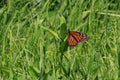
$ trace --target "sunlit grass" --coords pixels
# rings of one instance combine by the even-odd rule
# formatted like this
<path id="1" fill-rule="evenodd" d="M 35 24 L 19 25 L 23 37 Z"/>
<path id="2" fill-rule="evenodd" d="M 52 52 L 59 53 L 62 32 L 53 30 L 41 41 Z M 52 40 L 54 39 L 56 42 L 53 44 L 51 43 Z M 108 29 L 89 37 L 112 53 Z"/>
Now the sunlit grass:
<path id="1" fill-rule="evenodd" d="M 120 21 L 120 6 L 118 5 L 119 1 L 113 1 L 113 2 L 101 0 L 102 1 L 87 1 L 81 0 L 73 1 L 75 0 L 69 1 L 59 1 L 55 0 L 51 2 L 49 0 L 45 1 L 28 1 L 30 0 L 24 1 L 12 1 L 2 2 L 0 8 L 0 63 L 0 80 L 38 80 L 59 80 L 57 79 L 66 80 L 83 80 L 81 79 L 88 80 L 118 80 L 120 75 L 119 69 L 120 63 L 120 49 L 120 45 L 119 47 L 120 41 L 120 27 L 119 29 Z M 66 46 L 67 34 L 67 29 L 73 30 L 87 34 L 89 36 L 89 40 L 81 42 L 77 46 L 73 47 Z"/>

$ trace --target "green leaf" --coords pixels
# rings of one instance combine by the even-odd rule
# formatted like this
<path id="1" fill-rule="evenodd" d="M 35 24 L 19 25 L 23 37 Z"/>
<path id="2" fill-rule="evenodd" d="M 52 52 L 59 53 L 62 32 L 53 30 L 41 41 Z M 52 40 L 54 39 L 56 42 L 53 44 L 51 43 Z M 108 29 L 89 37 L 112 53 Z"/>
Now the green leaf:
<path id="1" fill-rule="evenodd" d="M 67 44 L 68 46 L 67 41 L 68 40 L 61 42 L 60 48 L 60 52 L 63 53 L 66 51 L 67 51 L 67 46 L 68 48 Z"/>
<path id="2" fill-rule="evenodd" d="M 67 40 L 65 40 L 67 35 L 67 27 L 65 23 L 64 22 L 61 26 L 60 31 L 60 37 L 62 41 L 60 43 L 60 49 L 61 53 L 64 53 L 67 49 Z"/>
<path id="3" fill-rule="evenodd" d="M 67 34 L 67 27 L 65 23 L 64 22 L 61 26 L 60 31 L 60 36 L 62 40 L 64 40 Z"/>
<path id="4" fill-rule="evenodd" d="M 56 33 L 50 29 L 45 27 L 41 26 L 41 28 L 48 31 L 49 32 L 58 39 L 61 40 L 57 33 Z"/>

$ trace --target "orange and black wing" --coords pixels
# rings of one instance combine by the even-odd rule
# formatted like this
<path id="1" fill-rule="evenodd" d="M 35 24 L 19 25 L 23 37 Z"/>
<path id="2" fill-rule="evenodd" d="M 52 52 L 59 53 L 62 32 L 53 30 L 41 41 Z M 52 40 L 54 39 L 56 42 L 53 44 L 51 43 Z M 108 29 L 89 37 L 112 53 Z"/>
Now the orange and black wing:
<path id="1" fill-rule="evenodd" d="M 73 31 L 68 31 L 68 45 L 71 46 L 75 46 L 80 42 L 84 40 L 87 40 L 88 38 L 88 36 L 79 32 Z"/>

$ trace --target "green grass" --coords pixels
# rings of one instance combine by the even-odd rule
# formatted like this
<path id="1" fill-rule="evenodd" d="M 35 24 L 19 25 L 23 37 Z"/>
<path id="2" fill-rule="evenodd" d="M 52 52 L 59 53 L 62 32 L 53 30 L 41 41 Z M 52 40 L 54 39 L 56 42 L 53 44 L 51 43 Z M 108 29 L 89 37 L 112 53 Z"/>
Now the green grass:
<path id="1" fill-rule="evenodd" d="M 27 0 L 23 1 L 17 0 L 16 1 L 12 0 L 2 0 L 0 3 L 0 80 L 58 80 L 119 80 L 120 78 L 120 20 L 120 4 L 119 0 L 62 0 L 37 0 L 39 1 L 33 0 Z M 67 37 L 67 29 L 69 29 L 72 31 L 76 31 L 84 33 L 89 36 L 89 40 L 80 43 L 74 47 L 70 47 L 66 45 Z"/>

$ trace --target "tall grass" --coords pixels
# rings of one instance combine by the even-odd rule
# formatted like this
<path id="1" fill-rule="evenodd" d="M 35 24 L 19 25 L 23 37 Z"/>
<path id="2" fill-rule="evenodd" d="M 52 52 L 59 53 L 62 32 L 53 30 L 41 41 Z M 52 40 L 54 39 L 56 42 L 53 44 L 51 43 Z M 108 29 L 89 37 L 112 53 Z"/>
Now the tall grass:
<path id="1" fill-rule="evenodd" d="M 58 80 L 95 80 L 119 80 L 120 74 L 120 45 L 119 47 L 120 41 L 120 7 L 119 0 L 80 0 L 68 0 L 70 1 L 62 0 L 32 0 L 21 1 L 19 0 L 15 1 L 11 0 L 5 0 L 7 1 L 2 0 L 0 3 L 0 61 L 0 80 Z M 84 33 L 89 36 L 89 40 L 79 43 L 76 47 L 71 47 L 67 46 L 67 29 Z"/>

